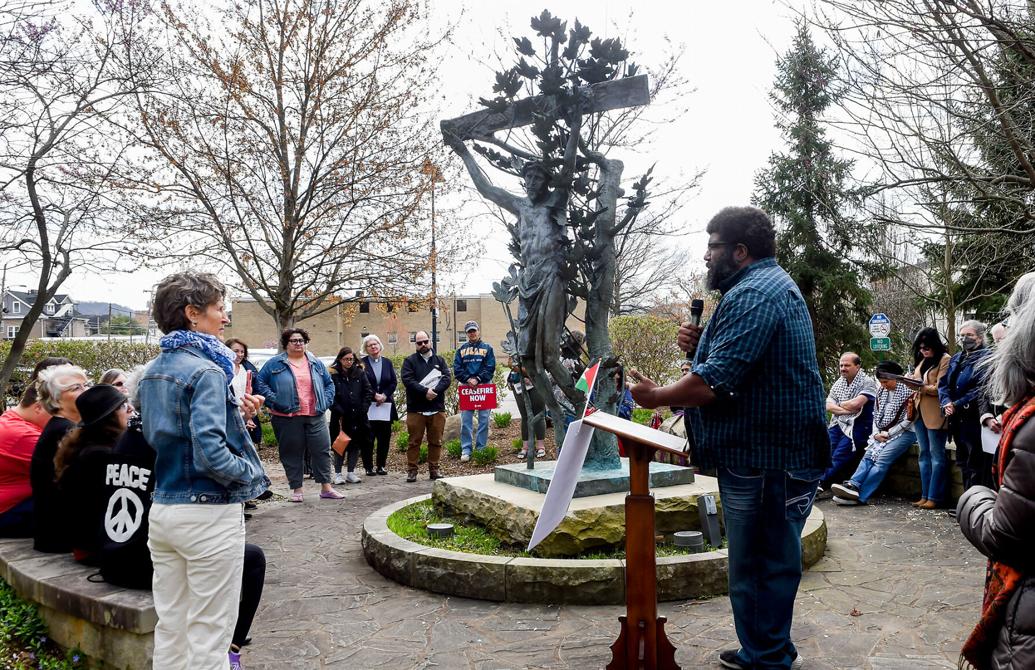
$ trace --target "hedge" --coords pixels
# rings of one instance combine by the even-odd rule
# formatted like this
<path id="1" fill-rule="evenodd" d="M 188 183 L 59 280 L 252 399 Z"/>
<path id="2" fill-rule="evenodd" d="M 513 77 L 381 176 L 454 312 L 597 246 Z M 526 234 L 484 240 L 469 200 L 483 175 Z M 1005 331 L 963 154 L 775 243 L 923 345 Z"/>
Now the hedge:
<path id="1" fill-rule="evenodd" d="M 8 397 L 19 398 L 31 372 L 35 365 L 44 358 L 53 356 L 67 358 L 77 365 L 85 369 L 92 380 L 97 382 L 105 370 L 113 368 L 131 369 L 137 365 L 145 363 L 157 356 L 159 349 L 158 344 L 131 343 L 124 341 L 53 340 L 29 340 L 5 392 Z M 0 345 L 0 359 L 6 360 L 10 353 L 11 341 L 2 341 Z"/>
<path id="2" fill-rule="evenodd" d="M 398 378 L 398 383 L 394 399 L 398 413 L 402 416 L 406 410 L 406 391 L 401 379 L 402 362 L 409 354 L 385 355 L 391 360 Z M 497 397 L 500 401 L 505 398 L 508 391 L 505 381 L 509 369 L 505 364 L 505 357 L 502 362 L 499 355 L 497 357 L 497 363 L 493 381 L 497 388 Z M 457 415 L 459 403 L 456 380 L 452 379 L 450 386 L 446 391 L 445 400 L 445 408 L 447 416 Z M 456 350 L 451 350 L 439 353 L 444 358 L 452 374 L 452 367 Z"/>

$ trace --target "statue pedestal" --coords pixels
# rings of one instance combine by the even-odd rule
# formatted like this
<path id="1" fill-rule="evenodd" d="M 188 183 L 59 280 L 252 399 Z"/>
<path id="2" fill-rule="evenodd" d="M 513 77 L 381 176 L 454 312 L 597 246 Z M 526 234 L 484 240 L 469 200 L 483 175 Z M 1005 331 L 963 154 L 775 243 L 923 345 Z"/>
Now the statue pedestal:
<path id="1" fill-rule="evenodd" d="M 629 459 L 621 459 L 619 468 L 607 470 L 584 470 L 580 473 L 573 497 L 576 498 L 608 494 L 628 491 L 630 480 Z M 528 470 L 525 463 L 502 465 L 495 468 L 494 481 L 531 491 L 545 494 L 554 474 L 555 461 L 536 461 L 534 469 Z M 653 489 L 690 484 L 695 481 L 693 472 L 690 468 L 661 463 L 651 462 L 649 472 L 649 486 Z"/>

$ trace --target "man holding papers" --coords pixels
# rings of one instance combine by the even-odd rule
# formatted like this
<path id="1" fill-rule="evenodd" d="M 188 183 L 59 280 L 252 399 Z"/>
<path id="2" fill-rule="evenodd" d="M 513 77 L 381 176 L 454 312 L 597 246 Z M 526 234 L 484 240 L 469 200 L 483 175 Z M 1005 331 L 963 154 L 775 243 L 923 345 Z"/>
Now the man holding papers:
<path id="1" fill-rule="evenodd" d="M 407 482 L 415 482 L 417 478 L 419 449 L 425 433 L 427 433 L 429 478 L 433 480 L 440 478 L 438 469 L 442 446 L 442 440 L 445 424 L 444 395 L 451 382 L 450 368 L 442 357 L 432 353 L 428 333 L 419 330 L 415 336 L 416 351 L 404 360 L 401 373 L 407 400 L 407 416 L 406 420 L 409 437 L 407 455 Z"/>

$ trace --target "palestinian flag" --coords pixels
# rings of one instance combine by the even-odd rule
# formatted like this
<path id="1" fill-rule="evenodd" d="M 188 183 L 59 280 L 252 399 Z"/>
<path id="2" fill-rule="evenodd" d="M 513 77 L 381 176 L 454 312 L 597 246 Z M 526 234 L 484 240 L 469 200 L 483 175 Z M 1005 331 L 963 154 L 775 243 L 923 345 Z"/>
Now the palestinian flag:
<path id="1" fill-rule="evenodd" d="M 575 388 L 580 390 L 586 394 L 589 395 L 592 391 L 599 368 L 600 362 L 599 361 L 585 370 L 579 380 L 575 383 Z"/>

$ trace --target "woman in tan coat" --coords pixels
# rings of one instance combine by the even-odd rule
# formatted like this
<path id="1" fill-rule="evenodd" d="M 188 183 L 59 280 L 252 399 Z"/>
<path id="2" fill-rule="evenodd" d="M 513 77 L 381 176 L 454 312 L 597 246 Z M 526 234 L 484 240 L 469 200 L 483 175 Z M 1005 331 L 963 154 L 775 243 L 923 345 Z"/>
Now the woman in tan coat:
<path id="1" fill-rule="evenodd" d="M 948 435 L 948 426 L 939 404 L 938 382 L 946 373 L 950 359 L 943 341 L 935 328 L 924 328 L 916 336 L 913 346 L 915 369 L 911 376 L 924 382 L 913 398 L 917 413 L 914 429 L 919 449 L 918 458 L 921 482 L 921 499 L 911 504 L 926 509 L 933 509 L 941 505 L 945 497 L 948 466 L 945 448 Z"/>

